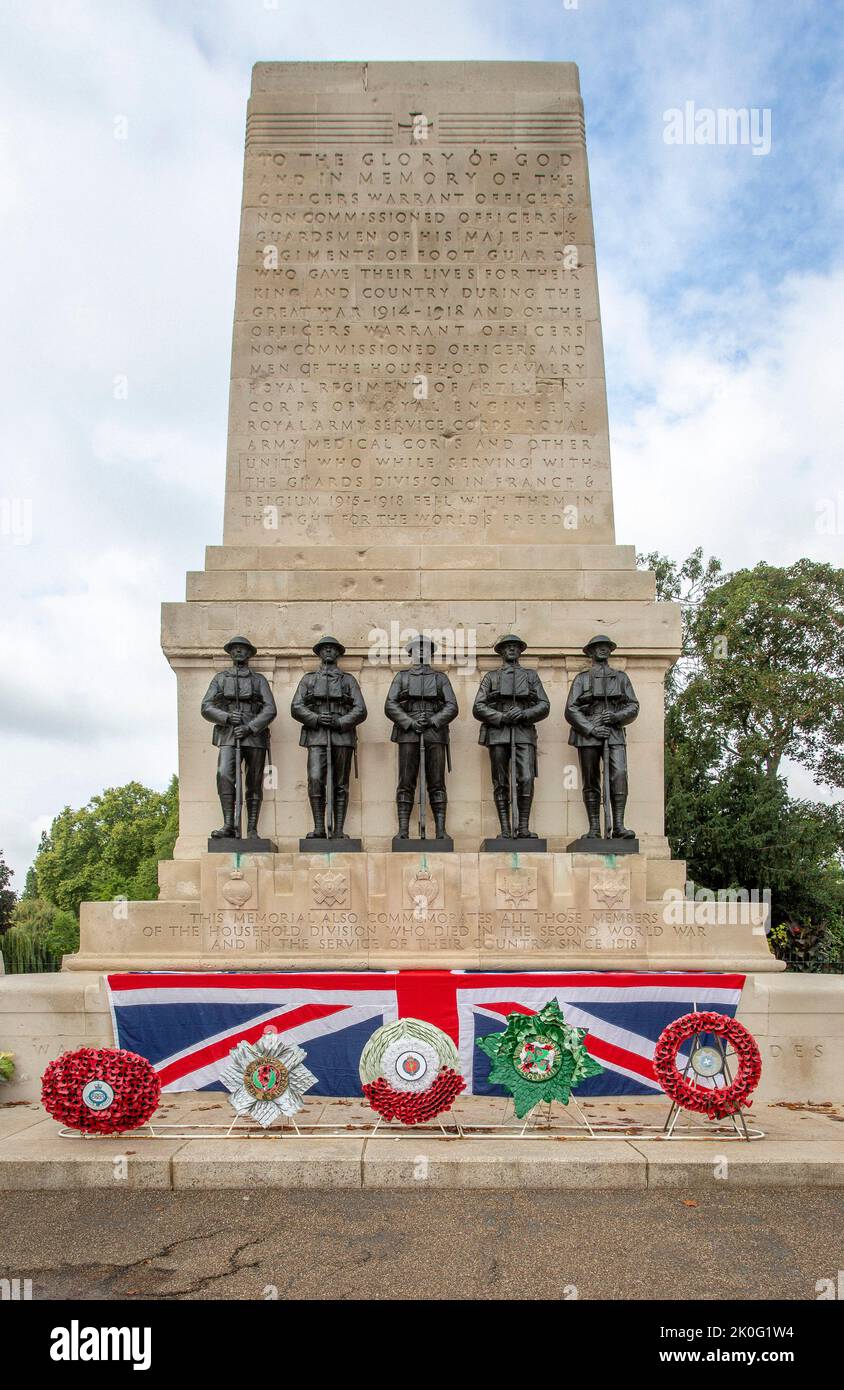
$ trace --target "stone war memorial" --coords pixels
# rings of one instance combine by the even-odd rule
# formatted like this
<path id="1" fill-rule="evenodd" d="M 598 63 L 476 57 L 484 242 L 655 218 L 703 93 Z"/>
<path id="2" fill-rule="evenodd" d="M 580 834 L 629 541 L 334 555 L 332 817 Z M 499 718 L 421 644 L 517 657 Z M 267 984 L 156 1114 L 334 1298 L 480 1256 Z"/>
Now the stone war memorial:
<path id="1" fill-rule="evenodd" d="M 708 1007 L 728 983 L 763 1055 L 760 1094 L 769 1099 L 819 1099 L 834 1093 L 842 1041 L 840 979 L 785 974 L 768 947 L 764 903 L 686 899 L 686 864 L 671 857 L 664 826 L 664 677 L 681 652 L 680 606 L 656 601 L 654 575 L 637 568 L 634 544 L 616 542 L 602 331 L 579 72 L 572 63 L 265 63 L 255 65 L 248 109 L 232 357 L 222 543 L 208 546 L 204 571 L 188 574 L 185 601 L 162 605 L 162 649 L 177 678 L 180 829 L 173 860 L 160 863 L 158 901 L 83 904 L 80 950 L 30 998 L 5 991 L 5 1010 L 18 1012 L 20 1094 L 33 1093 L 46 1060 L 71 1047 L 115 1042 L 105 976 L 131 989 L 133 972 L 176 972 L 184 987 L 227 972 L 301 973 L 314 999 L 320 971 L 333 991 L 398 979 L 418 1016 L 428 973 L 487 972 L 504 999 L 537 972 L 664 989 L 683 976 L 681 1012 Z M 615 1077 L 633 1074 L 615 1055 Z"/>

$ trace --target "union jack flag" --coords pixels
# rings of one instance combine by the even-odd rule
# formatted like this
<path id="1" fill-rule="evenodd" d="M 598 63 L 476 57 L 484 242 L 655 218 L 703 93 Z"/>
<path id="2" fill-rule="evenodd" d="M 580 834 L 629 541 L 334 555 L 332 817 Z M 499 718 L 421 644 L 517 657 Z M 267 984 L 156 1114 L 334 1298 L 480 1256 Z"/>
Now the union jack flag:
<path id="1" fill-rule="evenodd" d="M 489 1082 L 490 1059 L 474 1045 L 477 1037 L 504 1029 L 507 1015 L 515 1011 L 532 1014 L 556 997 L 568 1023 L 587 1029 L 586 1048 L 606 1070 L 577 1089 L 581 1096 L 659 1093 L 652 1062 L 656 1041 L 666 1025 L 694 1009 L 711 1009 L 734 1017 L 745 978 L 738 974 L 574 972 L 481 973 L 450 971 L 399 972 L 285 973 L 136 973 L 107 975 L 116 1044 L 150 1059 L 166 1091 L 223 1090 L 219 1077 L 234 1044 L 273 1032 L 306 1049 L 308 1066 L 319 1079 L 308 1094 L 345 1097 L 361 1095 L 358 1064 L 364 1045 L 375 1029 L 400 1017 L 416 1017 L 436 1025 L 455 1040 L 469 1094 L 505 1094 Z"/>

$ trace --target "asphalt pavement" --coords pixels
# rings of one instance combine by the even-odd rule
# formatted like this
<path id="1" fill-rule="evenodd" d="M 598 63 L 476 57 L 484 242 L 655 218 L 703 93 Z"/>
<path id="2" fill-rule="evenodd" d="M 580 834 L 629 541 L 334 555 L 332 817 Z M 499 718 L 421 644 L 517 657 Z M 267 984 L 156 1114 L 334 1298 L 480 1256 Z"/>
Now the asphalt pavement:
<path id="1" fill-rule="evenodd" d="M 834 1280 L 844 1265 L 844 1192 L 834 1188 L 743 1188 L 725 1183 L 701 1190 L 423 1190 L 415 1191 L 317 1190 L 121 1191 L 101 1189 L 4 1193 L 0 1232 L 0 1277 L 31 1279 L 33 1299 L 306 1300 L 479 1299 L 552 1299 L 817 1299 L 819 1281 Z"/>

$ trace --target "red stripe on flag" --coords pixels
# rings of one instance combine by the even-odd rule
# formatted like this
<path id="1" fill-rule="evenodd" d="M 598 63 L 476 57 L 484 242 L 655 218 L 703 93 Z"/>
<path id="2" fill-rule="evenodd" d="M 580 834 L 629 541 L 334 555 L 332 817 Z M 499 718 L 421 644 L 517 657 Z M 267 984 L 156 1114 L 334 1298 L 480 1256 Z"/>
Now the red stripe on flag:
<path id="1" fill-rule="evenodd" d="M 456 988 L 463 987 L 454 973 L 442 971 L 402 971 L 395 977 L 398 1018 L 415 1018 L 434 1024 L 459 1044 L 459 1026 L 456 993 Z"/>
<path id="2" fill-rule="evenodd" d="M 651 1081 L 657 1081 L 652 1060 L 587 1032 L 584 1042 L 588 1051 L 596 1060 L 614 1063 Z"/>
<path id="3" fill-rule="evenodd" d="M 269 1027 L 276 1026 L 283 1040 L 283 1033 L 300 1024 L 332 1015 L 346 1008 L 345 1004 L 329 1005 L 308 1004 L 294 1010 L 277 1014 L 274 1018 L 233 1030 L 224 1037 L 165 1066 L 157 1069 L 157 1073 L 163 1086 L 227 1056 L 235 1045 L 242 1040 L 253 1042 L 263 1035 Z"/>

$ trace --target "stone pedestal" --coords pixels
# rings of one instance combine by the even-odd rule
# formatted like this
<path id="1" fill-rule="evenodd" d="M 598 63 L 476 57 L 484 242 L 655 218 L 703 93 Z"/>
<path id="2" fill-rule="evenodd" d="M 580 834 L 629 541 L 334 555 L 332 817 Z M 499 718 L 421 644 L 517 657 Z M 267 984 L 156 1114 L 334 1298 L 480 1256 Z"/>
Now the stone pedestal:
<path id="1" fill-rule="evenodd" d="M 271 853 L 276 851 L 278 846 L 270 840 L 254 836 L 246 839 L 228 838 L 216 838 L 209 837 L 207 843 L 207 852 L 212 853 L 240 854 Z"/>
<path id="2" fill-rule="evenodd" d="M 323 839 L 309 839 L 303 836 L 299 841 L 299 852 L 305 854 L 318 854 L 328 856 L 341 853 L 361 853 L 363 849 L 362 840 L 350 837 L 339 839 L 327 837 Z"/>
<path id="3" fill-rule="evenodd" d="M 685 864 L 637 855 L 618 857 L 536 852 L 521 854 L 436 852 L 429 840 L 403 854 L 385 852 L 248 855 L 226 863 L 221 856 L 205 854 L 195 861 L 169 861 L 161 864 L 162 896 L 158 902 L 83 904 L 80 953 L 65 959 L 65 970 L 363 968 L 554 969 L 779 971 L 784 967 L 769 953 L 765 931 L 768 908 L 751 903 L 699 902 L 683 900 Z"/>
<path id="4" fill-rule="evenodd" d="M 567 847 L 567 852 L 572 853 L 599 855 L 623 855 L 640 854 L 640 845 L 638 839 L 609 839 L 585 835 L 570 843 Z"/>
<path id="5" fill-rule="evenodd" d="M 503 853 L 508 854 L 541 853 L 546 852 L 548 847 L 547 840 L 539 838 L 516 838 L 500 836 L 484 839 L 479 850 L 483 853 Z"/>
<path id="6" fill-rule="evenodd" d="M 454 851 L 454 842 L 450 834 L 443 837 L 426 839 L 410 837 L 406 839 L 395 836 L 392 841 L 391 848 L 392 853 L 408 853 L 418 855 L 422 855 L 442 853 L 450 853 Z"/>

